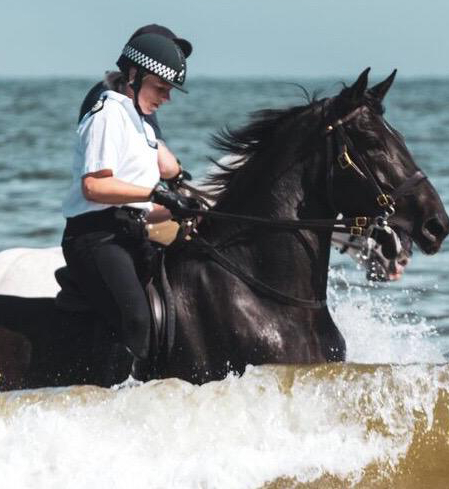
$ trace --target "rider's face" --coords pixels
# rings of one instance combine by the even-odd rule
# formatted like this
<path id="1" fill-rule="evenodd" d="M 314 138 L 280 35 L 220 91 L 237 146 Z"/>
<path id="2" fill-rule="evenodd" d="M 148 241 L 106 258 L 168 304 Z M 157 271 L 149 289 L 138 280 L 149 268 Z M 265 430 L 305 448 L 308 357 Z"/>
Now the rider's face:
<path id="1" fill-rule="evenodd" d="M 170 100 L 170 92 L 173 87 L 157 76 L 149 74 L 142 81 L 142 86 L 139 95 L 139 104 L 143 113 L 148 114 L 156 111 L 160 105 Z"/>
<path id="2" fill-rule="evenodd" d="M 140 108 L 144 114 L 150 114 L 154 112 L 164 103 L 170 100 L 170 93 L 172 86 L 157 76 L 150 74 L 143 78 L 141 88 L 138 95 Z"/>

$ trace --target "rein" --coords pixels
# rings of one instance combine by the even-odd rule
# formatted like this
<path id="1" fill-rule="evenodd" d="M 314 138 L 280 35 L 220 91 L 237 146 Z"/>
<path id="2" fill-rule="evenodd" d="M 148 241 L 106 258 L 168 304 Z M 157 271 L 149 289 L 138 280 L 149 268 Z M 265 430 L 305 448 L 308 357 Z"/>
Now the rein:
<path id="1" fill-rule="evenodd" d="M 289 230 L 312 229 L 328 229 L 340 232 L 347 232 L 358 235 L 358 228 L 366 227 L 375 223 L 375 218 L 361 216 L 352 218 L 332 219 L 299 219 L 295 220 L 281 219 L 273 219 L 244 215 L 239 215 L 202 209 L 189 209 L 189 213 L 194 217 L 200 217 L 246 223 L 257 225 L 261 225 L 279 229 Z"/>
<path id="2" fill-rule="evenodd" d="M 216 263 L 229 272 L 237 277 L 248 286 L 261 294 L 269 297 L 285 305 L 297 307 L 304 307 L 312 309 L 320 309 L 326 306 L 327 302 L 326 298 L 322 299 L 304 299 L 291 296 L 283 293 L 257 279 L 250 274 L 242 270 L 242 268 L 231 261 L 227 258 L 219 251 L 212 244 L 200 237 L 196 237 L 191 243 L 201 252 L 205 253 L 209 257 Z"/>
<path id="3" fill-rule="evenodd" d="M 333 197 L 334 161 L 335 161 L 334 150 L 335 145 L 337 150 L 337 161 L 343 170 L 351 168 L 362 178 L 368 180 L 376 193 L 376 203 L 381 209 L 382 213 L 376 217 L 360 216 L 351 218 L 333 219 L 273 219 L 219 212 L 208 209 L 190 209 L 192 217 L 199 217 L 240 222 L 288 230 L 313 229 L 324 229 L 346 233 L 356 236 L 361 236 L 365 233 L 368 238 L 372 234 L 373 228 L 382 229 L 388 228 L 388 220 L 395 212 L 395 204 L 397 199 L 409 193 L 411 189 L 427 178 L 420 170 L 416 172 L 391 193 L 384 193 L 364 159 L 358 156 L 353 160 L 356 153 L 352 144 L 344 130 L 344 124 L 358 115 L 365 106 L 360 106 L 344 117 L 327 126 L 324 132 L 326 141 L 327 181 L 327 191 L 330 208 L 337 214 Z M 210 193 L 198 189 L 182 181 L 180 186 L 200 198 L 202 202 L 213 197 Z M 353 156 L 349 154 L 350 149 Z"/>

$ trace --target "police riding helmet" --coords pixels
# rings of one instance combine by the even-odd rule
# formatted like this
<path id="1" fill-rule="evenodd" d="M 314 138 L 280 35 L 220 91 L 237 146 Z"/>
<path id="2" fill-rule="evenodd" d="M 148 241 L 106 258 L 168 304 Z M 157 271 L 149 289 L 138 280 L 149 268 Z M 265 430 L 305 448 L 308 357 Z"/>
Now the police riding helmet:
<path id="1" fill-rule="evenodd" d="M 143 34 L 158 34 L 173 40 L 181 49 L 183 52 L 186 59 L 191 55 L 193 49 L 191 43 L 185 39 L 177 37 L 175 33 L 166 27 L 161 25 L 155 24 L 150 24 L 139 28 L 133 33 L 128 42 L 137 37 Z"/>
<path id="2" fill-rule="evenodd" d="M 182 87 L 184 83 L 186 75 L 186 65 L 185 56 L 179 45 L 173 40 L 158 34 L 143 34 L 130 40 L 125 46 L 117 64 L 120 70 L 129 78 L 129 70 L 132 65 L 138 69 L 132 86 L 136 96 L 140 89 L 143 77 L 148 74 L 153 74 L 157 76 L 174 87 L 186 93 L 188 92 Z"/>

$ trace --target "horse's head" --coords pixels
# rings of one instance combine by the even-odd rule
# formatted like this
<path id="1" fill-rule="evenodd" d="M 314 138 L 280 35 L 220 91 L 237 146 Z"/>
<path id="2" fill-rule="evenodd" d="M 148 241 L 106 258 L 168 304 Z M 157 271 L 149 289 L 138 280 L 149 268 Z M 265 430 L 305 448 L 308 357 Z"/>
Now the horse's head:
<path id="1" fill-rule="evenodd" d="M 385 216 L 389 224 L 398 229 L 405 243 L 409 236 L 425 254 L 432 254 L 437 252 L 449 231 L 449 220 L 439 196 L 435 189 L 415 163 L 401 135 L 387 123 L 383 116 L 382 101 L 394 80 L 396 70 L 385 80 L 369 89 L 367 87 L 369 68 L 363 72 L 352 86 L 344 88 L 339 95 L 327 101 L 325 105 L 325 134 L 328 164 L 327 173 L 327 195 L 336 212 L 341 212 L 345 217 L 364 216 Z"/>

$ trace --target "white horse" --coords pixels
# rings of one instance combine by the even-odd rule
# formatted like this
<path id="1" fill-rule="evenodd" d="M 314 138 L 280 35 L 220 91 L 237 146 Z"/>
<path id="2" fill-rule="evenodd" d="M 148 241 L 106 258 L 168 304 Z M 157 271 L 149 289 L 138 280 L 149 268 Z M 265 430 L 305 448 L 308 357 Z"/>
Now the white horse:
<path id="1" fill-rule="evenodd" d="M 65 263 L 60 246 L 50 248 L 17 248 L 6 250 L 0 253 L 0 295 L 13 295 L 23 297 L 55 297 L 60 288 L 55 279 L 54 273 L 56 269 L 65 266 Z"/>
<path id="2" fill-rule="evenodd" d="M 57 269 L 66 266 L 61 247 L 51 247 L 49 248 L 14 248 L 0 252 L 0 295 L 12 295 L 22 297 L 55 297 L 60 289 L 54 274 Z M 172 221 L 148 226 L 148 234 L 150 239 L 159 243 L 166 245 L 173 241 L 179 226 Z"/>

